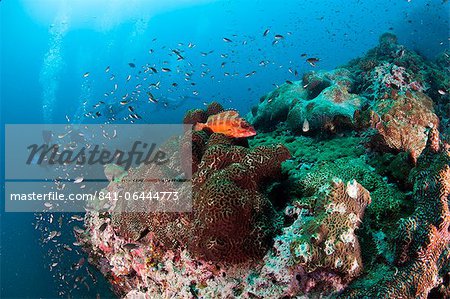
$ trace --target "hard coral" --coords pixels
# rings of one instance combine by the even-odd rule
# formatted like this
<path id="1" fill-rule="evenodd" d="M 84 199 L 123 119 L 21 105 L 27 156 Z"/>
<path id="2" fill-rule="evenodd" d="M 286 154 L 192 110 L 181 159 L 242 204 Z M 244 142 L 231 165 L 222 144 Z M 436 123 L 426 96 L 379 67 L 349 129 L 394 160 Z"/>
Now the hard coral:
<path id="1" fill-rule="evenodd" d="M 439 134 L 436 129 L 432 129 L 429 134 L 427 148 L 419 159 L 417 167 L 412 170 L 410 178 L 414 183 L 414 188 L 415 194 L 414 198 L 416 210 L 412 217 L 403 221 L 399 232 L 406 237 L 403 245 L 398 246 L 398 263 L 402 264 L 412 257 L 417 252 L 424 242 L 427 237 L 430 224 L 440 227 L 440 224 L 450 220 L 450 216 L 448 208 L 448 201 L 450 194 L 450 152 L 443 148 L 442 151 L 439 138 Z"/>
<path id="2" fill-rule="evenodd" d="M 414 198 L 416 209 L 411 216 L 400 223 L 398 230 L 398 244 L 396 261 L 398 268 L 394 271 L 385 273 L 379 281 L 374 281 L 370 287 L 358 289 L 351 288 L 345 291 L 340 298 L 427 298 L 430 291 L 440 282 L 439 275 L 443 265 L 447 264 L 450 257 L 450 213 L 449 209 L 450 187 L 450 148 L 439 142 L 439 134 L 436 129 L 432 129 L 429 135 L 427 146 L 418 161 L 418 166 L 414 169 L 411 177 L 414 181 Z"/>
<path id="3" fill-rule="evenodd" d="M 432 100 L 424 94 L 419 92 L 411 93 L 409 92 L 405 94 L 399 94 L 392 98 L 377 102 L 372 108 L 371 122 L 373 127 L 377 130 L 370 144 L 381 151 L 388 151 L 397 152 L 402 151 L 409 152 L 414 160 L 420 155 L 426 144 L 426 130 L 431 127 L 437 128 L 439 124 L 439 119 L 434 113 Z"/>
<path id="4" fill-rule="evenodd" d="M 189 110 L 186 114 L 183 121 L 184 124 L 191 124 L 202 123 L 206 122 L 208 116 L 204 110 L 200 109 L 192 109 L 194 110 Z"/>
<path id="5" fill-rule="evenodd" d="M 354 81 L 349 71 L 345 69 L 338 69 L 330 72 L 313 72 L 305 74 L 302 82 L 292 82 L 292 84 L 284 84 L 265 97 L 250 120 L 256 127 L 264 129 L 273 128 L 281 122 L 286 121 L 288 125 L 293 131 L 300 132 L 323 130 L 334 133 L 342 128 L 347 128 L 353 126 L 355 111 L 360 110 L 366 102 L 365 98 L 351 93 L 352 87 Z M 309 124 L 306 129 L 304 126 L 305 122 Z"/>
<path id="6" fill-rule="evenodd" d="M 396 93 L 400 91 L 404 92 L 419 91 L 423 92 L 426 88 L 424 85 L 424 81 L 420 81 L 416 80 L 413 71 L 409 70 L 402 66 L 399 66 L 394 63 L 389 63 L 385 62 L 375 67 L 369 72 L 364 72 L 363 77 L 365 91 L 364 92 L 370 98 L 376 100 L 381 100 L 389 96 L 394 92 Z"/>
<path id="7" fill-rule="evenodd" d="M 368 191 L 355 181 L 345 184 L 341 181 L 335 180 L 323 188 L 316 195 L 313 211 L 298 210 L 299 216 L 291 226 L 284 229 L 284 233 L 275 239 L 274 249 L 265 258 L 265 265 L 262 269 L 260 275 L 250 287 L 248 293 L 266 298 L 279 298 L 313 292 L 323 292 L 327 293 L 342 289 L 347 283 L 361 272 L 362 266 L 359 244 L 354 231 L 359 227 L 366 207 L 370 202 L 370 196 Z"/>
<path id="8" fill-rule="evenodd" d="M 289 151 L 283 145 L 265 146 L 249 148 L 238 144 L 243 142 L 220 134 L 212 134 L 203 131 L 197 132 L 187 131 L 181 142 L 181 154 L 192 150 L 192 165 L 188 165 L 189 161 L 182 163 L 184 170 L 192 166 L 192 213 L 176 213 L 170 208 L 168 213 L 162 212 L 154 213 L 152 209 L 146 209 L 147 201 L 134 203 L 135 207 L 130 207 L 128 202 L 126 212 L 118 211 L 112 215 L 112 223 L 119 235 L 138 242 L 145 233 L 153 235 L 164 248 L 174 250 L 186 247 L 194 257 L 203 260 L 237 263 L 261 256 L 269 244 L 272 236 L 279 223 L 276 213 L 270 201 L 264 194 L 264 186 L 268 181 L 275 180 L 281 175 L 281 163 L 290 157 Z M 157 176 L 158 169 L 153 166 L 143 165 L 129 173 L 120 183 L 122 190 L 132 192 L 147 192 L 146 188 L 154 188 L 154 186 L 135 179 L 144 177 Z M 188 141 L 192 137 L 192 148 Z M 166 191 L 172 190 L 168 186 Z M 214 111 L 217 107 L 208 110 Z"/>
<path id="9" fill-rule="evenodd" d="M 368 213 L 373 219 L 377 226 L 383 224 L 384 220 L 398 217 L 405 202 L 405 196 L 395 185 L 387 183 L 382 177 L 374 171 L 375 169 L 369 165 L 362 158 L 340 158 L 330 161 L 319 163 L 307 171 L 295 170 L 291 170 L 289 174 L 292 180 L 296 180 L 296 184 L 293 184 L 291 193 L 294 197 L 301 198 L 299 202 L 306 201 L 318 191 L 325 186 L 334 178 L 338 177 L 345 181 L 349 181 L 355 179 L 365 188 L 371 193 L 372 203 L 368 208 Z"/>
<path id="10" fill-rule="evenodd" d="M 303 237 L 292 245 L 292 249 L 298 263 L 304 266 L 308 273 L 314 271 L 319 268 L 330 269 L 344 275 L 346 281 L 358 275 L 362 268 L 359 244 L 354 231 L 359 227 L 366 207 L 371 201 L 369 192 L 354 180 L 345 184 L 341 181 L 333 181 L 330 190 L 320 190 L 314 209 L 314 219 L 307 223 L 303 229 Z M 299 249 L 307 245 L 309 248 L 306 255 Z"/>
<path id="11" fill-rule="evenodd" d="M 206 115 L 210 116 L 213 115 L 217 114 L 223 111 L 224 109 L 220 103 L 216 102 L 212 102 L 207 106 L 206 111 Z"/>
<path id="12" fill-rule="evenodd" d="M 288 125 L 295 131 L 325 131 L 333 133 L 343 128 L 353 128 L 355 112 L 361 109 L 366 102 L 365 98 L 351 93 L 352 86 L 354 81 L 350 72 L 345 69 L 338 69 L 328 72 L 313 72 L 305 74 L 303 78 L 303 85 L 307 92 L 307 97 L 299 100 L 295 104 L 290 110 L 287 119 Z M 306 121 L 308 124 L 308 129 L 303 128 Z"/>
<path id="13" fill-rule="evenodd" d="M 285 83 L 274 90 L 265 96 L 261 98 L 260 103 L 253 109 L 251 114 L 246 117 L 257 129 L 268 131 L 272 130 L 275 127 L 281 122 L 285 121 L 291 108 L 298 100 L 307 96 L 307 92 L 302 86 L 302 82 L 292 82 L 292 84 Z"/>
<path id="14" fill-rule="evenodd" d="M 198 167 L 198 171 L 193 178 L 193 188 L 194 194 L 193 203 L 194 217 L 193 238 L 189 246 L 190 251 L 199 258 L 217 261 L 240 262 L 263 255 L 269 243 L 275 227 L 276 219 L 271 219 L 276 215 L 271 203 L 263 194 L 261 188 L 266 180 L 278 177 L 281 173 L 281 163 L 291 156 L 286 148 L 280 145 L 254 148 L 250 149 L 231 144 L 230 140 L 219 134 L 212 134 L 208 143 L 207 148 Z"/>
<path id="15" fill-rule="evenodd" d="M 188 111 L 185 116 L 183 120 L 184 125 L 185 124 L 191 124 L 195 125 L 197 123 L 205 123 L 207 120 L 209 116 L 222 112 L 224 110 L 221 104 L 217 102 L 211 102 L 206 108 L 206 110 L 198 109 L 193 109 Z"/>
<path id="16" fill-rule="evenodd" d="M 398 39 L 396 35 L 392 33 L 388 32 L 386 32 L 381 35 L 379 39 L 379 43 L 382 45 L 397 44 Z"/>
<path id="17" fill-rule="evenodd" d="M 313 99 L 299 102 L 293 106 L 288 115 L 287 120 L 288 124 L 294 131 L 325 131 L 333 133 L 343 128 L 353 127 L 355 112 L 361 108 L 365 102 L 365 99 L 356 95 L 348 93 L 348 90 L 338 85 L 328 87 Z M 310 125 L 307 130 L 304 127 L 305 120 Z"/>

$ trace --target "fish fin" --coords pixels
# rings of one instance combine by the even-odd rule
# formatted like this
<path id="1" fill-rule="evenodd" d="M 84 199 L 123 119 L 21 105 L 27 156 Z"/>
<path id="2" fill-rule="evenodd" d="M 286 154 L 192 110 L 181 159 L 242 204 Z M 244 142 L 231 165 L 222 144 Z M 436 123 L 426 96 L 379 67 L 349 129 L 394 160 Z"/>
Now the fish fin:
<path id="1" fill-rule="evenodd" d="M 221 114 L 226 114 L 231 118 L 239 118 L 239 114 L 237 110 L 231 109 L 227 109 L 220 113 Z"/>
<path id="2" fill-rule="evenodd" d="M 200 131 L 207 126 L 205 123 L 196 123 L 194 126 L 194 131 Z"/>

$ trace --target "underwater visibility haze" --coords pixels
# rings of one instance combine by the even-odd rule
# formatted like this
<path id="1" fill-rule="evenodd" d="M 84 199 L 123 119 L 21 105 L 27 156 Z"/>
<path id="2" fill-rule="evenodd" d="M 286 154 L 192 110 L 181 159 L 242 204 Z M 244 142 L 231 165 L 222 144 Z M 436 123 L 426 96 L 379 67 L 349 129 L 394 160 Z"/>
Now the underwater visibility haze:
<path id="1" fill-rule="evenodd" d="M 0 0 L 0 65 L 2 198 L 0 248 L 1 263 L 0 298 L 450 298 L 450 48 L 450 8 L 447 0 L 311 1 L 282 0 Z M 94 194 L 92 202 L 81 208 L 44 199 L 12 201 L 13 193 L 26 197 L 48 189 L 50 194 Z M 28 155 L 34 144 L 49 148 L 57 144 L 53 158 Z M 150 145 L 151 160 L 139 160 L 139 146 Z M 110 161 L 88 159 L 94 149 Z M 70 161 L 67 155 L 81 152 L 87 159 Z"/>

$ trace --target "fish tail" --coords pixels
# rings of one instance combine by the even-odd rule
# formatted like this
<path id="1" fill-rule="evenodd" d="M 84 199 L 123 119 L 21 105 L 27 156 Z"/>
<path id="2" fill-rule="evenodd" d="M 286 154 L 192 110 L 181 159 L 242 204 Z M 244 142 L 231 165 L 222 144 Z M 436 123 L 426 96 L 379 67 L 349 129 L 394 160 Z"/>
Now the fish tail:
<path id="1" fill-rule="evenodd" d="M 194 126 L 194 131 L 199 131 L 206 127 L 207 125 L 204 123 L 196 123 Z"/>

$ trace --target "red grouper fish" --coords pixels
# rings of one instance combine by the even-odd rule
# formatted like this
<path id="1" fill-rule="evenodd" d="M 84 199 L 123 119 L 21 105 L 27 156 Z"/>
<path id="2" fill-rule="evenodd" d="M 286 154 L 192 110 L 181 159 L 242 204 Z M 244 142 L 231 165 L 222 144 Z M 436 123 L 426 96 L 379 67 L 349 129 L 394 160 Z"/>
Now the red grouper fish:
<path id="1" fill-rule="evenodd" d="M 248 137 L 256 135 L 256 132 L 254 128 L 242 118 L 239 116 L 238 112 L 233 110 L 229 110 L 213 115 L 209 116 L 206 123 L 198 123 L 194 126 L 194 130 L 199 131 L 206 127 L 213 131 L 215 133 L 221 133 L 225 135 L 230 137 L 239 138 Z"/>

